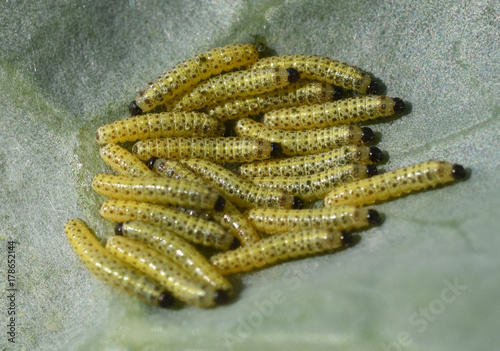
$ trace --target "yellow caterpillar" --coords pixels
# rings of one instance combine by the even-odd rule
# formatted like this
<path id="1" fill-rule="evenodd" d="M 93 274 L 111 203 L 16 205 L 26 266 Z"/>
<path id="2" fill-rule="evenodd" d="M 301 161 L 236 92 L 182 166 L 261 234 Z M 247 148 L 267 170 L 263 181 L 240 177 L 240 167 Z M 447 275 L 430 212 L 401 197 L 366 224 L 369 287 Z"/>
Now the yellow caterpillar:
<path id="1" fill-rule="evenodd" d="M 266 113 L 262 119 L 262 123 L 270 127 L 288 130 L 292 129 L 299 130 L 306 129 L 321 128 L 343 124 L 348 124 L 357 123 L 376 118 L 389 116 L 397 112 L 403 112 L 405 109 L 405 103 L 399 98 L 391 98 L 387 96 L 367 95 L 319 104 L 282 109 Z"/>
<path id="2" fill-rule="evenodd" d="M 246 218 L 232 202 L 226 200 L 224 210 L 211 213 L 212 219 L 231 232 L 233 236 L 240 240 L 241 246 L 245 246 L 249 243 L 260 240 L 259 236 L 253 227 Z M 148 162 L 148 166 L 158 174 L 170 178 L 185 179 L 194 182 L 204 181 L 199 178 L 185 165 L 180 162 L 163 159 L 152 158 Z"/>
<path id="3" fill-rule="evenodd" d="M 168 291 L 156 281 L 141 274 L 135 269 L 113 255 L 100 244 L 81 220 L 77 219 L 69 219 L 65 226 L 65 232 L 70 243 L 79 258 L 91 273 L 108 284 L 124 291 L 147 303 L 164 307 L 169 307 L 174 303 L 174 299 Z"/>
<path id="4" fill-rule="evenodd" d="M 266 208 L 257 208 L 251 209 L 246 212 L 246 216 L 258 231 L 268 234 L 292 232 L 295 231 L 309 230 L 313 228 L 334 229 L 340 231 L 355 229 L 371 225 L 378 225 L 380 222 L 380 215 L 376 210 L 353 206 L 346 205 L 329 208 L 320 208 L 296 210 L 290 210 Z"/>
<path id="5" fill-rule="evenodd" d="M 122 147 L 115 144 L 107 144 L 100 148 L 100 156 L 102 160 L 116 172 L 121 175 L 125 175 L 137 177 L 154 177 L 155 175 L 139 158 Z"/>
<path id="6" fill-rule="evenodd" d="M 377 83 L 372 81 L 370 76 L 356 67 L 325 57 L 313 55 L 299 55 L 286 55 L 269 57 L 261 59 L 251 66 L 250 69 L 259 69 L 271 67 L 292 67 L 296 69 L 300 72 L 302 79 L 315 80 L 328 83 L 349 90 L 361 93 L 377 94 L 379 88 Z"/>
<path id="7" fill-rule="evenodd" d="M 286 193 L 299 197 L 305 201 L 313 201 L 322 198 L 331 191 L 340 185 L 352 182 L 359 179 L 363 179 L 377 174 L 377 170 L 376 166 L 355 164 L 356 165 L 348 165 L 329 169 L 312 175 L 302 176 L 280 177 L 264 177 L 252 179 L 252 182 L 262 188 L 281 190 Z"/>
<path id="8" fill-rule="evenodd" d="M 238 245 L 238 241 L 218 224 L 196 217 L 187 214 L 177 210 L 160 205 L 124 200 L 107 200 L 101 206 L 99 212 L 102 217 L 114 222 L 123 222 L 137 220 L 155 225 L 176 234 L 193 243 L 217 248 L 223 250 L 227 250 Z"/>
<path id="9" fill-rule="evenodd" d="M 107 239 L 106 247 L 110 252 L 120 259 L 126 262 L 147 276 L 159 282 L 179 300 L 190 305 L 207 308 L 219 304 L 219 296 L 213 287 L 195 279 L 182 270 L 180 266 L 167 257 L 161 254 L 157 251 L 129 238 L 121 236 L 112 236 Z M 220 303 L 226 302 L 227 294 Z"/>
<path id="10" fill-rule="evenodd" d="M 377 201 L 384 201 L 391 197 L 395 198 L 407 193 L 451 182 L 455 180 L 463 179 L 467 176 L 463 166 L 440 161 L 428 161 L 381 174 L 368 179 L 361 180 L 340 186 L 331 192 L 325 197 L 324 202 L 325 207 L 332 207 L 346 204 L 357 205 L 371 204 Z"/>
<path id="11" fill-rule="evenodd" d="M 126 200 L 183 206 L 198 209 L 212 209 L 219 211 L 224 209 L 225 199 L 213 189 L 205 184 L 190 182 L 185 180 L 173 179 L 169 179 L 162 177 L 136 177 L 106 174 L 97 174 L 92 181 L 92 188 L 99 194 L 108 197 L 121 200 Z"/>
<path id="12" fill-rule="evenodd" d="M 343 147 L 326 152 L 318 154 L 290 157 L 288 158 L 258 161 L 242 164 L 238 170 L 238 174 L 244 178 L 250 179 L 261 177 L 282 177 L 305 176 L 315 174 L 332 168 L 339 167 L 349 164 L 365 164 L 376 163 L 382 161 L 384 156 L 381 150 L 377 147 L 357 146 L 343 146 Z"/>
<path id="13" fill-rule="evenodd" d="M 235 68 L 249 65 L 257 61 L 259 55 L 256 46 L 249 44 L 235 44 L 212 49 L 206 52 L 201 53 L 192 58 L 177 65 L 172 69 L 167 71 L 153 81 L 149 83 L 147 88 L 139 92 L 135 100 L 130 103 L 129 110 L 132 116 L 138 115 L 148 111 L 174 98 L 202 80 L 206 79 L 212 75 L 216 75 L 224 71 L 229 71 Z"/>
<path id="14" fill-rule="evenodd" d="M 346 145 L 359 145 L 362 143 L 369 143 L 375 139 L 375 134 L 370 128 L 366 127 L 361 128 L 357 126 L 343 126 L 333 127 L 303 131 L 289 131 L 274 129 L 248 118 L 241 118 L 236 123 L 234 129 L 237 135 L 241 137 L 246 137 L 259 138 L 280 144 L 284 154 L 289 155 L 302 155 L 315 154 L 328 151 Z"/>
<path id="15" fill-rule="evenodd" d="M 122 235 L 146 245 L 150 246 L 171 259 L 191 275 L 212 286 L 225 292 L 228 296 L 233 293 L 233 289 L 231 285 L 208 261 L 199 251 L 182 238 L 174 234 L 147 223 L 135 221 L 116 224 L 115 235 Z"/>
<path id="16" fill-rule="evenodd" d="M 246 180 L 241 178 L 222 166 L 206 160 L 200 159 L 191 159 L 183 162 L 196 174 L 219 190 L 223 195 L 238 206 L 247 208 L 260 207 L 297 208 L 302 208 L 303 204 L 300 198 L 285 193 L 279 190 L 262 188 Z"/>
<path id="17" fill-rule="evenodd" d="M 252 96 L 242 99 L 235 99 L 228 101 L 216 106 L 210 106 L 205 109 L 209 115 L 222 121 L 234 119 L 251 115 L 255 115 L 277 109 L 302 105 L 309 105 L 327 102 L 333 99 L 339 99 L 341 95 L 340 91 L 335 89 L 329 84 L 317 82 L 297 82 L 282 88 L 271 91 L 260 95 Z"/>
<path id="18" fill-rule="evenodd" d="M 263 70 L 238 71 L 214 77 L 202 83 L 181 98 L 174 107 L 174 110 L 183 111 L 191 111 L 196 109 L 200 109 L 207 105 L 212 105 L 235 98 L 257 95 L 274 90 L 292 83 L 297 82 L 300 77 L 299 73 L 294 68 L 268 68 Z"/>
<path id="19" fill-rule="evenodd" d="M 182 160 L 194 158 L 201 158 L 208 159 L 214 162 L 246 162 L 254 160 L 260 160 L 280 155 L 281 151 L 280 145 L 276 143 L 272 143 L 266 140 L 253 138 L 228 137 L 212 138 L 163 138 L 140 141 L 135 144 L 132 149 L 133 153 L 143 160 L 147 160 L 152 157 L 165 158 L 173 160 Z"/>
<path id="20" fill-rule="evenodd" d="M 166 112 L 164 113 L 148 114 L 140 116 L 131 117 L 116 121 L 102 126 L 96 131 L 95 136 L 96 141 L 101 145 L 109 143 L 120 143 L 139 140 L 167 137 L 211 136 L 221 136 L 225 131 L 225 126 L 220 121 L 205 114 L 193 112 Z"/>
<path id="21" fill-rule="evenodd" d="M 293 232 L 278 234 L 265 238 L 253 244 L 230 251 L 214 255 L 210 258 L 210 262 L 219 269 L 222 274 L 228 274 L 248 271 L 255 268 L 259 268 L 265 265 L 274 263 L 279 260 L 284 260 L 323 252 L 340 248 L 344 246 L 349 246 L 352 242 L 352 236 L 348 233 L 342 233 L 328 229 L 314 228 L 305 231 Z"/>

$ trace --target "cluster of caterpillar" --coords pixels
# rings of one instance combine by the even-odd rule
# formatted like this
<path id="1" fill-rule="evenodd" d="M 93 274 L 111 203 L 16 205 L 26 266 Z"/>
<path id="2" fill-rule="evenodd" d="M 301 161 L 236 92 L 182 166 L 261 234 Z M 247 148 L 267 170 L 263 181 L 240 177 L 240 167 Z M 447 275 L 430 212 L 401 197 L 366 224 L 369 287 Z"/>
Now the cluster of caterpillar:
<path id="1" fill-rule="evenodd" d="M 380 215 L 374 208 L 361 207 L 414 191 L 465 178 L 464 167 L 445 162 L 431 161 L 380 174 L 375 165 L 385 158 L 380 149 L 371 145 L 376 137 L 372 129 L 354 124 L 403 112 L 406 106 L 402 99 L 376 94 L 379 88 L 369 75 L 355 67 L 324 57 L 309 55 L 285 55 L 259 59 L 258 47 L 250 43 L 212 49 L 177 65 L 148 84 L 129 106 L 130 117 L 101 126 L 95 133 L 102 160 L 117 174 L 96 174 L 91 186 L 98 194 L 110 198 L 102 203 L 99 212 L 102 217 L 116 223 L 115 233 L 102 245 L 80 219 L 70 219 L 64 228 L 68 239 L 84 265 L 100 279 L 150 304 L 167 307 L 178 301 L 194 306 L 207 308 L 226 303 L 235 293 L 227 274 L 247 271 L 280 261 L 345 248 L 353 242 L 352 232 L 380 223 Z M 219 251 L 207 257 L 207 250 L 199 250 L 199 246 L 207 246 Z M 323 207 L 312 208 L 311 203 L 323 200 Z M 136 142 L 129 149 L 118 144 Z M 351 97 L 342 98 L 345 90 L 351 91 Z"/>

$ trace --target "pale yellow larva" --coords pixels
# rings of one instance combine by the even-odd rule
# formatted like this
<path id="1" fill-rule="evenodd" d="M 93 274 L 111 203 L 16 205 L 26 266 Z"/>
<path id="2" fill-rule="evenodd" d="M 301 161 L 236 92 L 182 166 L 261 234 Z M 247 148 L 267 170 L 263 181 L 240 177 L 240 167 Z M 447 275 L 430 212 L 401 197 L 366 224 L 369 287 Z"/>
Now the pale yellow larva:
<path id="1" fill-rule="evenodd" d="M 165 158 L 173 160 L 182 160 L 194 158 L 201 158 L 208 159 L 214 162 L 246 162 L 254 160 L 260 160 L 269 158 L 280 153 L 281 149 L 278 144 L 270 142 L 266 140 L 248 137 L 244 138 L 236 137 L 210 137 L 205 138 L 163 138 L 140 141 L 135 144 L 132 149 L 133 153 L 143 160 L 147 160 L 152 157 Z"/>
<path id="2" fill-rule="evenodd" d="M 373 81 L 370 76 L 356 67 L 325 57 L 313 55 L 304 55 L 298 54 L 296 55 L 290 55 L 274 56 L 261 59 L 251 66 L 250 69 L 259 69 L 273 67 L 292 67 L 298 70 L 301 74 L 302 79 L 315 80 L 328 83 L 349 90 L 361 93 L 377 94 L 379 87 L 377 83 Z"/>
<path id="3" fill-rule="evenodd" d="M 175 106 L 173 110 L 184 111 L 190 111 L 202 108 L 207 105 L 213 105 L 230 99 L 256 95 L 271 91 L 298 81 L 300 75 L 298 71 L 292 68 L 267 68 L 261 70 L 257 69 L 249 71 L 237 71 L 214 77 L 200 84 L 180 99 Z"/>
<path id="4" fill-rule="evenodd" d="M 357 123 L 376 118 L 389 116 L 397 112 L 403 112 L 405 108 L 403 100 L 386 96 L 366 95 L 330 102 L 306 106 L 305 105 L 291 108 L 287 108 L 269 112 L 264 115 L 262 119 L 262 123 L 270 127 L 288 130 L 300 130 L 326 127 L 344 124 L 350 124 Z"/>
<path id="5" fill-rule="evenodd" d="M 315 228 L 333 229 L 341 231 L 356 229 L 371 225 L 378 225 L 380 222 L 380 215 L 376 210 L 353 206 L 346 205 L 329 208 L 320 208 L 296 210 L 290 210 L 267 208 L 257 208 L 251 209 L 246 212 L 246 216 L 258 231 L 268 234 L 283 233 L 295 231 L 308 230 Z"/>
<path id="6" fill-rule="evenodd" d="M 138 221 L 129 221 L 131 222 L 119 223 L 114 230 L 117 235 L 122 235 L 147 245 L 155 249 L 159 252 L 169 257 L 191 275 L 212 286 L 223 291 L 228 295 L 232 295 L 234 291 L 231 285 L 208 261 L 199 251 L 182 238 L 170 232 L 150 224 Z"/>
<path id="7" fill-rule="evenodd" d="M 273 159 L 242 164 L 238 170 L 238 174 L 246 179 L 250 179 L 260 177 L 280 177 L 305 176 L 315 174 L 331 168 L 343 166 L 349 164 L 367 164 L 376 163 L 382 161 L 384 156 L 381 150 L 377 147 L 357 146 L 343 146 L 343 147 L 322 153 L 310 155 L 298 156 L 280 159 Z"/>
<path id="8" fill-rule="evenodd" d="M 170 231 L 180 236 L 193 243 L 217 248 L 223 250 L 227 250 L 231 247 L 237 247 L 237 240 L 229 233 L 216 223 L 192 216 L 177 210 L 160 205 L 124 200 L 107 200 L 101 206 L 99 212 L 102 217 L 114 222 L 123 222 L 135 220 L 146 222 Z"/>
<path id="9" fill-rule="evenodd" d="M 216 306 L 219 302 L 219 295 L 214 287 L 195 279 L 186 272 L 176 263 L 166 256 L 161 254 L 156 250 L 129 238 L 121 236 L 112 236 L 107 239 L 106 247 L 113 255 L 126 262 L 147 276 L 157 281 L 167 289 L 176 299 L 193 306 L 206 308 Z M 222 303 L 227 301 L 227 296 L 224 292 L 224 294 Z"/>
<path id="10" fill-rule="evenodd" d="M 79 258 L 91 273 L 108 284 L 124 291 L 143 301 L 153 305 L 158 305 L 162 307 L 168 307 L 173 304 L 174 300 L 171 294 L 162 286 L 156 281 L 145 276 L 125 262 L 116 257 L 103 247 L 81 220 L 77 219 L 69 219 L 65 226 L 65 232 L 70 243 Z"/>
<path id="11" fill-rule="evenodd" d="M 207 106 L 206 110 L 209 115 L 223 121 L 254 115 L 278 109 L 302 105 L 309 105 L 327 102 L 333 99 L 338 99 L 341 93 L 328 84 L 317 82 L 297 82 L 285 87 L 268 92 L 264 94 L 238 99 L 234 99 L 215 106 Z"/>
<path id="12" fill-rule="evenodd" d="M 116 144 L 108 144 L 100 147 L 100 156 L 102 160 L 116 172 L 122 175 L 127 175 L 137 177 L 152 177 L 156 175 L 135 155 L 124 148 Z"/>
<path id="13" fill-rule="evenodd" d="M 301 256 L 305 256 L 341 248 L 352 243 L 352 236 L 348 233 L 341 233 L 330 229 L 313 228 L 303 231 L 283 233 L 270 236 L 250 245 L 226 252 L 217 254 L 210 258 L 210 262 L 219 269 L 222 274 L 228 274 L 248 271 L 252 269 L 259 268 L 277 261 L 295 258 Z"/>
<path id="14" fill-rule="evenodd" d="M 238 176 L 222 166 L 206 160 L 200 159 L 192 159 L 183 161 L 192 171 L 219 190 L 223 195 L 238 206 L 247 208 L 260 207 L 295 208 L 302 208 L 303 203 L 301 199 L 285 193 L 280 190 L 262 188 Z"/>
<path id="15" fill-rule="evenodd" d="M 251 44 L 235 44 L 212 49 L 206 52 L 201 53 L 192 58 L 177 65 L 172 69 L 167 71 L 148 84 L 148 87 L 141 91 L 139 93 L 135 100 L 130 103 L 129 108 L 131 115 L 138 115 L 153 109 L 157 106 L 171 100 L 176 96 L 184 92 L 202 80 L 206 79 L 212 75 L 216 75 L 224 71 L 229 71 L 235 68 L 249 65 L 255 62 L 258 58 L 259 54 L 256 47 Z"/>
<path id="16" fill-rule="evenodd" d="M 241 118 L 236 123 L 234 129 L 237 135 L 241 137 L 248 137 L 259 138 L 280 144 L 284 154 L 289 155 L 304 155 L 315 154 L 328 151 L 346 145 L 359 145 L 363 143 L 369 143 L 375 139 L 375 134 L 370 128 L 366 127 L 361 128 L 353 125 L 332 127 L 327 128 L 302 131 L 288 131 L 272 128 L 248 118 Z"/>
<path id="17" fill-rule="evenodd" d="M 221 136 L 225 131 L 225 125 L 220 121 L 203 113 L 189 112 L 165 112 L 131 117 L 116 121 L 105 125 L 98 128 L 95 134 L 96 141 L 101 145 L 109 143 L 116 143 L 165 137 L 215 136 Z"/>
<path id="18" fill-rule="evenodd" d="M 131 200 L 145 202 L 182 206 L 198 209 L 213 209 L 220 212 L 224 207 L 225 201 L 216 190 L 205 184 L 186 181 L 178 179 L 170 179 L 163 177 L 137 177 L 106 174 L 97 174 L 92 181 L 92 188 L 101 195 L 111 198 L 123 200 Z"/>
<path id="19" fill-rule="evenodd" d="M 212 218 L 223 227 L 230 231 L 233 236 L 240 240 L 241 246 L 245 246 L 250 243 L 260 240 L 260 237 L 253 227 L 246 218 L 234 204 L 226 199 L 225 206 L 223 211 L 214 211 L 210 213 Z M 148 161 L 148 166 L 158 174 L 167 177 L 172 178 L 185 179 L 193 182 L 200 181 L 206 182 L 198 177 L 184 164 L 178 161 L 174 161 L 170 160 L 153 158 Z"/>
<path id="20" fill-rule="evenodd" d="M 286 193 L 299 197 L 305 201 L 312 201 L 324 198 L 330 191 L 343 184 L 347 184 L 354 181 L 378 174 L 376 166 L 370 165 L 353 164 L 329 169 L 312 175 L 302 176 L 278 177 L 264 177 L 251 179 L 253 183 L 261 187 L 269 189 L 279 189 Z"/>
<path id="21" fill-rule="evenodd" d="M 325 197 L 324 202 L 325 207 L 332 207 L 346 204 L 357 205 L 371 204 L 376 202 L 399 197 L 404 194 L 462 179 L 466 178 L 466 173 L 463 166 L 442 161 L 429 161 L 425 162 L 391 171 L 375 176 L 371 178 L 357 181 L 340 186 L 331 192 Z"/>

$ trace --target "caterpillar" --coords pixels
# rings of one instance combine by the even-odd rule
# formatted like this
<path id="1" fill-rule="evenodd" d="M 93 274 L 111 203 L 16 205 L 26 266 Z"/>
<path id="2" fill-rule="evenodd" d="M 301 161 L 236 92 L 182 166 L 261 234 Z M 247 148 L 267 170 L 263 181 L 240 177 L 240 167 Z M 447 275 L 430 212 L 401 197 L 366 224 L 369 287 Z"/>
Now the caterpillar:
<path id="1" fill-rule="evenodd" d="M 222 193 L 225 197 L 238 206 L 247 208 L 260 207 L 297 208 L 302 208 L 303 204 L 301 199 L 285 193 L 279 190 L 262 188 L 246 180 L 241 178 L 227 169 L 219 165 L 209 161 L 201 159 L 191 159 L 183 162 L 195 173 L 207 182 L 211 184 Z"/>
<path id="2" fill-rule="evenodd" d="M 340 248 L 350 245 L 353 239 L 351 233 L 341 233 L 330 229 L 312 228 L 304 231 L 283 233 L 270 236 L 250 245 L 226 252 L 217 254 L 210 258 L 210 262 L 224 275 L 232 273 L 244 272 L 256 268 L 260 268 L 265 265 L 274 263 L 279 260 L 291 259 L 296 257 L 310 255 Z"/>
<path id="3" fill-rule="evenodd" d="M 274 129 L 248 118 L 241 118 L 236 123 L 234 129 L 237 135 L 241 137 L 248 137 L 259 138 L 280 144 L 284 154 L 292 156 L 295 155 L 302 155 L 315 154 L 328 151 L 346 145 L 358 145 L 371 142 L 375 139 L 375 134 L 370 128 L 366 127 L 361 128 L 353 125 L 332 127 L 321 129 L 316 129 L 304 131 L 289 131 Z"/>
<path id="4" fill-rule="evenodd" d="M 343 166 L 349 164 L 367 164 L 376 163 L 382 161 L 384 156 L 381 150 L 377 147 L 357 146 L 343 146 L 343 147 L 326 152 L 318 154 L 298 156 L 287 158 L 258 161 L 242 164 L 238 170 L 238 174 L 244 178 L 249 179 L 260 177 L 282 177 L 305 176 L 315 174 L 327 170 L 331 168 Z"/>
<path id="5" fill-rule="evenodd" d="M 166 112 L 162 113 L 148 114 L 140 116 L 130 117 L 107 124 L 98 128 L 95 134 L 96 141 L 101 145 L 109 143 L 120 143 L 139 140 L 167 137 L 211 136 L 221 136 L 225 131 L 225 127 L 222 122 L 203 113 L 189 112 Z"/>
<path id="6" fill-rule="evenodd" d="M 322 198 L 332 190 L 341 185 L 360 179 L 373 176 L 377 174 L 377 170 L 376 166 L 370 165 L 363 165 L 355 164 L 330 169 L 311 175 L 304 176 L 284 177 L 264 177 L 252 179 L 252 182 L 260 187 L 268 189 L 279 189 L 286 193 L 299 197 L 305 201 L 313 201 Z"/>
<path id="7" fill-rule="evenodd" d="M 281 88 L 262 94 L 245 98 L 230 100 L 216 106 L 209 106 L 205 109 L 210 116 L 223 121 L 230 120 L 251 115 L 255 115 L 277 109 L 302 105 L 309 105 L 327 102 L 333 99 L 338 100 L 341 95 L 341 91 L 333 88 L 330 84 L 315 82 L 297 82 Z"/>
<path id="8" fill-rule="evenodd" d="M 221 295 L 211 286 L 195 279 L 182 270 L 179 265 L 157 251 L 145 245 L 126 237 L 120 236 L 112 236 L 107 239 L 106 247 L 113 255 L 126 262 L 147 276 L 157 281 L 167 289 L 178 300 L 193 306 L 206 308 L 227 302 L 227 296 L 224 291 Z"/>
<path id="9" fill-rule="evenodd" d="M 330 207 L 337 206 L 346 204 L 357 205 L 371 204 L 377 201 L 383 201 L 391 198 L 397 198 L 404 194 L 462 179 L 466 178 L 466 173 L 462 165 L 441 161 L 429 161 L 387 172 L 368 179 L 361 180 L 340 186 L 328 194 L 324 200 L 324 207 Z"/>
<path id="10" fill-rule="evenodd" d="M 136 156 L 124 148 L 116 144 L 106 144 L 100 148 L 100 156 L 102 160 L 116 172 L 121 175 L 125 175 L 137 177 L 152 177 L 156 175 Z"/>
<path id="11" fill-rule="evenodd" d="M 267 234 L 282 233 L 304 230 L 309 230 L 314 228 L 333 229 L 341 231 L 356 229 L 370 225 L 376 225 L 380 224 L 380 215 L 376 210 L 353 206 L 344 205 L 330 208 L 320 208 L 296 210 L 290 210 L 266 208 L 257 208 L 251 209 L 246 212 L 246 216 L 255 228 L 259 231 Z"/>
<path id="12" fill-rule="evenodd" d="M 211 212 L 212 219 L 230 232 L 233 236 L 237 238 L 241 244 L 241 246 L 245 246 L 249 243 L 260 240 L 260 237 L 253 227 L 235 205 L 230 201 L 226 200 L 224 211 Z M 194 182 L 201 181 L 188 167 L 180 162 L 163 159 L 152 158 L 147 162 L 148 166 L 158 174 L 170 178 L 185 179 Z"/>
<path id="13" fill-rule="evenodd" d="M 184 138 L 163 138 L 140 141 L 133 145 L 132 150 L 140 159 L 147 160 L 152 157 L 165 158 L 173 160 L 181 160 L 193 158 L 201 158 L 208 159 L 214 162 L 246 162 L 256 160 L 260 160 L 281 155 L 281 148 L 279 144 L 270 142 L 266 140 L 247 137 L 243 138 L 238 137 Z"/>
<path id="14" fill-rule="evenodd" d="M 124 200 L 107 200 L 101 206 L 99 212 L 102 217 L 113 222 L 123 222 L 137 220 L 155 225 L 176 234 L 193 243 L 209 246 L 223 250 L 227 250 L 231 247 L 237 247 L 239 244 L 237 240 L 219 225 L 213 222 L 189 215 L 180 211 L 160 205 Z"/>
<path id="15" fill-rule="evenodd" d="M 274 56 L 261 59 L 252 65 L 249 69 L 260 69 L 272 67 L 292 67 L 298 70 L 301 74 L 302 79 L 315 80 L 328 83 L 346 89 L 361 93 L 377 94 L 379 87 L 378 83 L 371 80 L 371 77 L 356 67 L 325 57 L 313 55 L 299 55 L 290 55 Z"/>
<path id="16" fill-rule="evenodd" d="M 229 71 L 235 68 L 249 65 L 257 61 L 259 54 L 256 47 L 251 44 L 235 44 L 212 49 L 206 52 L 201 53 L 192 58 L 177 65 L 172 69 L 167 71 L 153 81 L 149 83 L 147 88 L 139 92 L 135 100 L 130 103 L 129 107 L 129 111 L 132 116 L 138 115 L 151 110 L 157 106 L 171 100 L 176 96 L 184 92 L 202 80 L 206 79 L 212 75 L 216 75 L 224 71 Z"/>
<path id="17" fill-rule="evenodd" d="M 208 261 L 199 251 L 182 238 L 170 232 L 161 229 L 150 224 L 137 221 L 129 221 L 131 222 L 120 223 L 116 225 L 115 232 L 116 235 L 122 235 L 151 247 L 176 262 L 184 271 L 217 289 L 224 291 L 228 296 L 233 293 L 233 289 L 231 285 Z"/>
<path id="18" fill-rule="evenodd" d="M 401 98 L 393 98 L 386 96 L 366 95 L 308 106 L 301 106 L 273 111 L 266 113 L 262 119 L 262 123 L 270 127 L 288 130 L 293 129 L 297 130 L 317 128 L 321 128 L 343 124 L 348 124 L 357 123 L 376 118 L 389 116 L 397 112 L 403 112 L 406 106 Z"/>
<path id="19" fill-rule="evenodd" d="M 213 189 L 205 184 L 176 179 L 169 179 L 162 177 L 136 177 L 106 174 L 97 174 L 92 181 L 92 188 L 99 194 L 111 198 L 122 200 L 130 200 L 163 204 L 183 206 L 198 209 L 212 209 L 219 211 L 224 210 L 225 199 L 221 196 Z"/>
<path id="20" fill-rule="evenodd" d="M 214 77 L 202 83 L 181 98 L 173 108 L 174 110 L 183 111 L 191 111 L 196 109 L 200 109 L 207 105 L 213 105 L 234 98 L 250 96 L 256 95 L 271 91 L 298 81 L 300 74 L 296 69 L 290 68 L 266 68 L 266 69 L 246 71 L 237 71 Z"/>
<path id="21" fill-rule="evenodd" d="M 91 273 L 101 280 L 114 287 L 124 291 L 143 301 L 153 305 L 158 305 L 162 307 L 170 307 L 175 301 L 172 295 L 162 286 L 157 282 L 143 275 L 126 263 L 120 260 L 104 248 L 80 219 L 70 219 L 66 224 L 64 230 L 71 245 L 79 258 Z"/>

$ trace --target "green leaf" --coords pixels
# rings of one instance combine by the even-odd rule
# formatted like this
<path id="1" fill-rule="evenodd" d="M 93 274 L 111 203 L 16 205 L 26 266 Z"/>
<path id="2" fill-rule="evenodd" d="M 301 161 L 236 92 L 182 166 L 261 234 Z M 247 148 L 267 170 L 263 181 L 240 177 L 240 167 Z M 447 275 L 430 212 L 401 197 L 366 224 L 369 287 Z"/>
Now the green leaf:
<path id="1" fill-rule="evenodd" d="M 500 243 L 496 221 L 500 205 L 499 170 L 499 13 L 493 2 L 325 1 L 167 1 L 37 1 L 24 3 L 10 0 L 0 4 L 0 94 L 2 101 L 0 132 L 0 230 L 2 279 L 1 294 L 6 298 L 7 241 L 16 240 L 16 345 L 8 342 L 5 318 L 2 323 L 0 345 L 20 346 L 30 350 L 137 350 L 314 349 L 447 350 L 491 349 L 500 342 L 497 329 L 500 322 L 498 298 L 498 247 Z M 128 116 L 127 106 L 141 87 L 166 69 L 198 53 L 220 45 L 252 41 L 256 36 L 278 54 L 307 53 L 328 56 L 357 66 L 370 73 L 387 87 L 387 95 L 401 97 L 411 105 L 410 114 L 372 124 L 382 138 L 378 146 L 391 156 L 383 168 L 392 169 L 430 159 L 441 159 L 465 165 L 471 178 L 454 185 L 419 193 L 377 206 L 386 218 L 383 225 L 360 233 L 361 241 L 352 248 L 333 254 L 299 260 L 232 278 L 240 293 L 232 304 L 208 311 L 187 307 L 176 310 L 162 310 L 145 305 L 99 282 L 81 265 L 64 236 L 63 225 L 69 218 L 82 217 L 102 240 L 113 230 L 97 213 L 102 198 L 92 192 L 89 184 L 94 174 L 107 169 L 100 160 L 93 134 L 99 125 Z M 7 301 L 1 314 L 7 316 Z"/>

